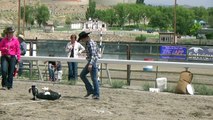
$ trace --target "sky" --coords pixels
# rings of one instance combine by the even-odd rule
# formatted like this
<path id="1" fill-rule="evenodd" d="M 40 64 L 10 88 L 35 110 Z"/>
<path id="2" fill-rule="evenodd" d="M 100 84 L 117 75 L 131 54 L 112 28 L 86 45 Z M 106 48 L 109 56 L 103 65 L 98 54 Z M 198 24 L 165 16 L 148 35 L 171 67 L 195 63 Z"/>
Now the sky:
<path id="1" fill-rule="evenodd" d="M 213 0 L 177 0 L 177 4 L 179 5 L 183 5 L 196 6 L 204 6 L 205 8 L 212 7 L 213 7 Z M 158 5 L 174 5 L 174 1 L 176 0 L 145 0 L 145 4 Z"/>

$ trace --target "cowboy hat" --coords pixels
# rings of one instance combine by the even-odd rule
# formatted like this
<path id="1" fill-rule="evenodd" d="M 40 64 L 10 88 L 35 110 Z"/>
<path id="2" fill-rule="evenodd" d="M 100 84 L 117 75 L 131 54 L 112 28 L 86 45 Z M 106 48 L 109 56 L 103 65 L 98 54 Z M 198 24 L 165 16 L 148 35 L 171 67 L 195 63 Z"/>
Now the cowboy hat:
<path id="1" fill-rule="evenodd" d="M 25 40 L 24 35 L 20 34 L 17 36 L 23 40 Z"/>
<path id="2" fill-rule="evenodd" d="M 79 33 L 78 43 L 81 39 L 82 39 L 88 36 L 89 33 L 90 35 L 90 32 L 81 31 L 83 32 Z"/>
<path id="3" fill-rule="evenodd" d="M 16 30 L 12 27 L 7 27 L 6 29 L 6 33 L 14 33 L 15 31 Z"/>

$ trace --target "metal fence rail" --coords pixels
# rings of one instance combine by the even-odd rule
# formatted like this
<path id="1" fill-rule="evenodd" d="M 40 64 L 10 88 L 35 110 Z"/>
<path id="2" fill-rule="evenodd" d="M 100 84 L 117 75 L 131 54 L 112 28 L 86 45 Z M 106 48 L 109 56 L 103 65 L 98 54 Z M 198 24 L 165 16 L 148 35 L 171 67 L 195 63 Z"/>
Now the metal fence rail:
<path id="1" fill-rule="evenodd" d="M 162 71 L 158 71 L 157 67 L 163 67 L 167 66 L 175 68 L 181 68 L 183 71 L 186 67 L 187 68 L 193 69 L 191 68 L 200 69 L 204 69 L 211 70 L 212 72 L 213 66 L 213 64 L 209 63 L 198 63 L 180 62 L 176 62 L 158 61 L 152 61 L 134 60 L 127 60 L 109 59 L 102 59 L 98 60 L 98 64 L 99 63 L 106 66 L 100 70 L 106 70 L 106 72 L 105 76 L 100 76 L 103 78 L 108 78 L 108 79 L 111 84 L 111 78 L 115 79 L 116 77 L 115 76 L 111 77 L 110 72 L 111 71 L 116 72 L 117 74 L 121 73 L 123 74 L 122 77 L 127 80 L 127 82 L 130 86 L 130 81 L 133 80 L 137 80 L 134 75 L 139 72 L 136 70 L 132 69 L 128 69 L 128 67 L 124 67 L 130 65 L 131 66 L 141 66 L 152 65 L 156 67 L 156 71 L 149 72 L 156 75 L 156 77 L 152 77 L 155 79 L 157 76 L 158 73 L 162 73 Z M 38 62 L 39 61 L 52 61 L 71 62 L 76 62 L 83 63 L 88 62 L 83 58 L 76 58 L 58 57 L 53 57 L 35 56 L 24 56 L 23 55 L 22 60 L 34 61 Z M 116 68 L 119 69 L 117 70 L 122 69 L 120 72 L 112 69 L 111 67 L 110 69 L 110 65 L 122 65 L 123 67 L 124 68 Z M 43 73 L 39 73 L 41 79 L 43 77 L 42 74 Z M 133 77 L 130 77 L 130 73 L 132 72 L 132 73 L 134 72 L 134 74 L 132 74 Z M 37 67 L 40 72 L 42 71 L 40 70 L 39 69 L 39 64 Z M 142 70 L 141 69 L 142 72 L 147 73 Z M 211 75 L 211 73 L 209 75 L 209 72 L 207 76 Z M 125 77 L 126 74 L 126 79 Z M 171 71 L 170 73 L 172 73 Z M 176 73 L 177 75 L 177 72 Z"/>

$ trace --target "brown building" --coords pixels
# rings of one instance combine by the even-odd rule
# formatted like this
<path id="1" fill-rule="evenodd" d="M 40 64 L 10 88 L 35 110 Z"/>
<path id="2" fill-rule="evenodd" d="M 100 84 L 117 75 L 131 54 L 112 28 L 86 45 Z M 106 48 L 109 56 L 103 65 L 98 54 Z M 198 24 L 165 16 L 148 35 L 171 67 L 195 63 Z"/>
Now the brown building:
<path id="1" fill-rule="evenodd" d="M 176 36 L 174 40 L 174 32 L 159 32 L 159 43 L 171 43 L 172 44 L 177 43 L 177 38 Z"/>

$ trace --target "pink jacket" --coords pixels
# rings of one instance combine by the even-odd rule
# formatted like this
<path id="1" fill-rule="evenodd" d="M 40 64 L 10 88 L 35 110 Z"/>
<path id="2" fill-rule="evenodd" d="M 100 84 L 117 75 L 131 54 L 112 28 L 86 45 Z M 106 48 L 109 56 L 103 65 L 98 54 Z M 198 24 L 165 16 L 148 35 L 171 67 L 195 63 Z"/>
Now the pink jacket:
<path id="1" fill-rule="evenodd" d="M 12 39 L 12 40 L 9 41 L 7 37 L 3 38 L 0 43 L 0 49 L 2 56 L 5 55 L 13 55 L 17 56 L 18 61 L 20 61 L 20 55 L 21 57 L 20 52 L 20 44 L 17 37 L 14 36 Z"/>

